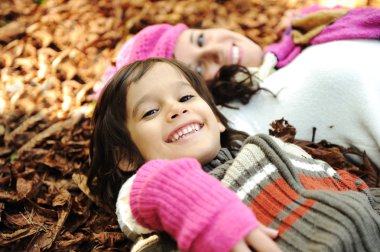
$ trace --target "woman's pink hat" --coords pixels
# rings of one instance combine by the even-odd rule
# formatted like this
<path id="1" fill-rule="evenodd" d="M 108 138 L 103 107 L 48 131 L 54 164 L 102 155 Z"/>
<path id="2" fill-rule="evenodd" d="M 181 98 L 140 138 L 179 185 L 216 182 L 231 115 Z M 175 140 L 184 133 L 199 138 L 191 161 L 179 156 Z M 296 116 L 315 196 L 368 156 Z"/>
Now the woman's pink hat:
<path id="1" fill-rule="evenodd" d="M 113 76 L 119 69 L 128 64 L 138 60 L 142 60 L 153 57 L 174 58 L 174 51 L 177 40 L 180 33 L 189 28 L 184 24 L 171 25 L 169 24 L 157 24 L 155 25 L 147 26 L 126 42 L 122 47 L 118 53 L 115 66 L 109 67 L 105 72 L 102 78 L 103 86 L 97 92 L 97 96 L 104 86 Z"/>

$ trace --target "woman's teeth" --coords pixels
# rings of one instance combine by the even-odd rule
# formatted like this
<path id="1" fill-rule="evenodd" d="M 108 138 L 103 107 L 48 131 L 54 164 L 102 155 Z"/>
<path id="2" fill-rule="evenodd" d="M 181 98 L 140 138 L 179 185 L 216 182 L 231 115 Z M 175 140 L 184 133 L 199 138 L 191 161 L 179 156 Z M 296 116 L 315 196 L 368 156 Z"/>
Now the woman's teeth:
<path id="1" fill-rule="evenodd" d="M 194 123 L 182 128 L 175 133 L 169 141 L 171 143 L 177 141 L 183 137 L 190 134 L 194 133 L 200 130 L 201 126 L 200 124 Z"/>
<path id="2" fill-rule="evenodd" d="M 237 46 L 233 45 L 232 50 L 232 64 L 238 64 L 239 60 L 239 48 Z"/>

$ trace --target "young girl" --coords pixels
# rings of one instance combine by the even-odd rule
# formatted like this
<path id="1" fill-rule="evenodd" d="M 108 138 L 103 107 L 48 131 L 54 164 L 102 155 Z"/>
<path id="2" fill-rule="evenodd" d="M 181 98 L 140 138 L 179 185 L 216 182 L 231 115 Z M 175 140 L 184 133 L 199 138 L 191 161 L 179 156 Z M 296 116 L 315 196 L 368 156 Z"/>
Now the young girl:
<path id="1" fill-rule="evenodd" d="M 330 250 L 335 251 L 376 251 L 380 244 L 379 196 L 378 190 L 370 190 L 362 180 L 344 171 L 336 172 L 324 162 L 314 160 L 306 153 L 297 147 L 265 135 L 250 137 L 229 127 L 227 121 L 215 106 L 205 85 L 197 75 L 176 61 L 161 59 L 150 59 L 130 64 L 116 73 L 102 93 L 94 113 L 95 126 L 91 143 L 91 167 L 88 181 L 90 188 L 106 202 L 114 204 L 117 196 L 117 212 L 121 229 L 131 238 L 131 232 L 143 234 L 164 231 L 177 241 L 179 249 L 183 251 L 250 251 L 249 247 L 262 251 L 279 251 L 277 246 L 286 251 Z M 271 239 L 276 236 L 275 231 L 260 227 L 259 222 L 279 230 L 276 246 Z M 149 236 L 149 242 L 160 241 Z"/>

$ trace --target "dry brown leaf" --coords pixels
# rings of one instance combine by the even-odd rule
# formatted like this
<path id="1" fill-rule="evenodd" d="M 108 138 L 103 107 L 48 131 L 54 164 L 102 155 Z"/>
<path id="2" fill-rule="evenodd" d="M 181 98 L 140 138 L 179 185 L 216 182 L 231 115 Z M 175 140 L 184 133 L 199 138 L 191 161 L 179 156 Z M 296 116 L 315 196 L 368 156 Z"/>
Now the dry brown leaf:
<path id="1" fill-rule="evenodd" d="M 15 202 L 19 201 L 19 197 L 17 195 L 14 191 L 5 191 L 0 189 L 0 200 L 2 201 Z"/>
<path id="2" fill-rule="evenodd" d="M 82 233 L 76 233 L 75 236 L 69 233 L 70 232 L 65 232 L 55 244 L 54 250 L 65 250 L 70 248 L 70 246 L 77 245 L 89 240 L 90 238 L 86 235 Z"/>
<path id="3" fill-rule="evenodd" d="M 126 238 L 124 234 L 120 232 L 103 232 L 98 234 L 96 233 L 93 234 L 93 238 L 97 240 L 99 242 L 103 244 L 108 244 L 108 246 L 113 247 L 113 245 L 117 242 L 125 240 Z"/>
<path id="4" fill-rule="evenodd" d="M 47 47 L 53 41 L 53 37 L 51 33 L 49 31 L 45 30 L 37 30 L 32 33 L 31 36 L 36 39 L 40 42 L 42 47 Z"/>
<path id="5" fill-rule="evenodd" d="M 70 193 L 66 190 L 60 190 L 59 194 L 55 197 L 52 203 L 53 208 L 54 207 L 61 206 L 61 207 L 67 205 L 71 201 L 71 197 Z"/>
<path id="6" fill-rule="evenodd" d="M 0 147 L 0 157 L 6 156 L 13 152 L 13 149 L 5 147 Z"/>
<path id="7" fill-rule="evenodd" d="M 0 246 L 3 246 L 15 241 L 19 240 L 26 237 L 36 234 L 40 230 L 37 228 L 27 228 L 23 229 L 19 229 L 12 233 L 0 233 Z"/>
<path id="8" fill-rule="evenodd" d="M 32 191 L 33 187 L 33 181 L 24 179 L 25 178 L 18 178 L 17 181 L 16 185 L 16 189 L 17 193 L 20 198 L 26 198 L 31 191 Z"/>
<path id="9" fill-rule="evenodd" d="M 1 27 L 0 28 L 0 41 L 9 42 L 15 38 L 25 32 L 25 23 L 22 21 L 14 21 L 12 22 L 7 24 Z"/>
<path id="10" fill-rule="evenodd" d="M 52 126 L 40 133 L 35 136 L 20 148 L 17 152 L 18 155 L 20 155 L 24 152 L 28 151 L 32 148 L 38 143 L 44 139 L 59 131 L 63 130 L 65 128 L 70 128 L 74 126 L 79 120 L 80 119 L 82 114 L 78 111 L 76 111 L 70 118 L 64 121 L 58 122 L 52 125 Z"/>
<path id="11" fill-rule="evenodd" d="M 52 205 L 58 208 L 58 220 L 54 224 L 50 225 L 43 225 L 44 232 L 41 233 L 30 242 L 27 248 L 28 251 L 37 251 L 49 249 L 53 244 L 56 238 L 68 216 L 70 212 L 72 204 L 71 197 L 70 193 L 65 190 L 61 190 L 58 194 L 54 199 Z M 44 210 L 43 213 L 47 213 L 45 208 Z M 40 210 L 43 208 L 39 207 L 38 209 Z"/>
<path id="12" fill-rule="evenodd" d="M 48 167 L 59 170 L 63 175 L 65 175 L 72 171 L 73 166 L 72 165 L 66 158 L 61 156 L 57 154 L 52 154 L 42 158 L 36 163 L 41 164 L 42 164 Z"/>
<path id="13" fill-rule="evenodd" d="M 14 139 L 16 135 L 24 133 L 27 129 L 33 126 L 39 121 L 43 119 L 47 116 L 48 112 L 48 110 L 46 109 L 42 109 L 41 111 L 32 116 L 31 116 L 21 123 L 20 126 L 19 126 L 8 134 L 5 134 L 4 139 L 4 140 L 7 144 Z"/>
<path id="14" fill-rule="evenodd" d="M 0 222 L 2 222 L 2 214 L 4 210 L 5 206 L 4 203 L 1 202 L 0 205 Z"/>
<path id="15" fill-rule="evenodd" d="M 72 176 L 73 181 L 74 181 L 82 192 L 89 197 L 92 201 L 96 203 L 97 205 L 102 206 L 102 205 L 97 197 L 94 196 L 90 191 L 90 190 L 87 185 L 87 176 L 86 176 L 82 174 L 74 173 Z"/>
<path id="16" fill-rule="evenodd" d="M 11 52 L 2 52 L 4 53 L 0 54 L 0 64 L 1 64 L 6 68 L 7 68 L 11 67 L 14 61 L 14 54 Z"/>
<path id="17" fill-rule="evenodd" d="M 277 120 L 271 123 L 271 129 L 269 129 L 269 134 L 273 136 L 275 136 L 282 139 L 283 141 L 288 142 L 293 142 L 296 134 L 296 130 L 293 126 L 288 123 L 288 121 L 283 118 L 279 120 Z"/>

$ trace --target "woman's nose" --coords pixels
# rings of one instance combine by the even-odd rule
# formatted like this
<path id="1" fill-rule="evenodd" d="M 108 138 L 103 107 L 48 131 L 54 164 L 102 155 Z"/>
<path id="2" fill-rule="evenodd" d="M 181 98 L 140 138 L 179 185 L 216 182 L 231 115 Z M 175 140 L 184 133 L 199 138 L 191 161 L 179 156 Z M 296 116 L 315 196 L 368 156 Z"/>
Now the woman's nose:
<path id="1" fill-rule="evenodd" d="M 221 65 L 223 60 L 222 60 L 223 58 L 221 50 L 219 50 L 219 48 L 215 46 L 209 46 L 201 48 L 200 53 L 200 57 L 204 62 L 208 62 L 209 64 L 213 63 L 219 65 Z"/>
<path id="2" fill-rule="evenodd" d="M 201 68 L 203 78 L 207 81 L 213 79 L 219 70 L 225 63 L 225 56 L 223 53 L 223 49 L 217 46 L 211 46 L 211 45 L 206 47 L 200 48 L 199 55 L 200 60 L 202 63 L 202 70 Z"/>

